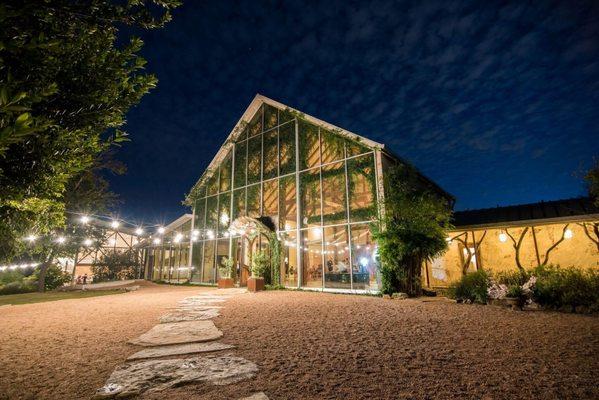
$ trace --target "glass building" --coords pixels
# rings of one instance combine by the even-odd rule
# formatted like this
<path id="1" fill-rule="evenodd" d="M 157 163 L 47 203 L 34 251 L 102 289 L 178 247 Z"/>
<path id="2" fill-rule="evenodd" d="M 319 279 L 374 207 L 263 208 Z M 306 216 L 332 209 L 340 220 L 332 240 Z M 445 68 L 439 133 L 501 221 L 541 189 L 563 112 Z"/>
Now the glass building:
<path id="1" fill-rule="evenodd" d="M 193 207 L 193 217 L 187 234 L 190 282 L 213 283 L 218 279 L 218 267 L 225 257 L 234 259 L 233 277 L 240 286 L 246 286 L 252 254 L 259 250 L 273 252 L 265 235 L 245 236 L 232 229 L 231 224 L 238 219 L 254 219 L 275 232 L 281 245 L 280 265 L 271 265 L 271 276 L 266 279 L 285 286 L 340 291 L 378 291 L 380 278 L 375 260 L 377 248 L 371 237 L 369 224 L 378 218 L 383 192 L 382 178 L 384 164 L 398 160 L 380 144 L 299 112 L 261 95 L 257 95 L 188 196 L 187 203 Z"/>

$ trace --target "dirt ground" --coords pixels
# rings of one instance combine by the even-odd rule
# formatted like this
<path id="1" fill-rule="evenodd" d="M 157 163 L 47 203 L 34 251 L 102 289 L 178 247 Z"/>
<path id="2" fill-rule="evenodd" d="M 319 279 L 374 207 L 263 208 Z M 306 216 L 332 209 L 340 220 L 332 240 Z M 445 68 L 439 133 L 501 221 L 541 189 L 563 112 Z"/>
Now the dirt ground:
<path id="1" fill-rule="evenodd" d="M 224 387 L 196 384 L 184 386 L 162 394 L 144 397 L 159 399 L 237 399 L 261 390 L 273 399 L 599 399 L 598 377 L 599 365 L 599 317 L 543 312 L 518 312 L 487 306 L 461 305 L 435 300 L 385 300 L 381 298 L 304 292 L 279 291 L 238 295 L 228 300 L 215 323 L 224 333 L 223 341 L 238 346 L 233 352 L 257 363 L 260 371 L 255 379 Z M 63 399 L 88 398 L 102 385 L 114 367 L 137 349 L 125 342 L 152 327 L 161 313 L 179 299 L 206 289 L 157 286 L 153 285 L 129 294 L 0 308 L 0 398 Z"/>

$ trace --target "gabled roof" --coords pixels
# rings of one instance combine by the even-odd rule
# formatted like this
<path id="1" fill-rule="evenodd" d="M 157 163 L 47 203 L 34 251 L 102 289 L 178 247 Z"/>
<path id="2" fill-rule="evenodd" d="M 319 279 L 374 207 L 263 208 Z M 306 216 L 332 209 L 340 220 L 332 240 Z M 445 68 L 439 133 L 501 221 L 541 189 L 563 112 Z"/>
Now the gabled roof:
<path id="1" fill-rule="evenodd" d="M 473 227 L 485 227 L 519 225 L 551 223 L 561 221 L 579 221 L 591 219 L 595 220 L 599 218 L 599 208 L 595 206 L 590 198 L 573 198 L 568 199 L 501 207 L 454 212 L 454 226 L 458 229 L 463 229 Z"/>
<path id="2" fill-rule="evenodd" d="M 242 133 L 245 127 L 263 104 L 267 104 L 281 110 L 286 110 L 299 115 L 307 121 L 315 125 L 334 132 L 337 134 L 359 142 L 370 148 L 379 150 L 400 162 L 410 164 L 396 155 L 383 144 L 377 142 L 307 114 L 281 103 L 260 94 L 256 94 L 254 98 L 231 131 L 217 153 L 198 180 L 191 189 L 190 194 L 197 187 L 205 182 L 212 174 L 228 154 L 233 144 Z M 422 178 L 450 198 L 455 201 L 455 197 L 447 192 L 429 178 L 418 171 Z M 189 201 L 189 194 L 185 199 Z"/>

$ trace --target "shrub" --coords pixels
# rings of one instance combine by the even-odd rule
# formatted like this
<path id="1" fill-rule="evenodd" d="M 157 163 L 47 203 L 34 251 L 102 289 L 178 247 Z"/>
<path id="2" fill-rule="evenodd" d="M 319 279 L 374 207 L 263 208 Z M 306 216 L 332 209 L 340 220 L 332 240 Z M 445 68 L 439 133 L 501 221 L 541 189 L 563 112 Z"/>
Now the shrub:
<path id="1" fill-rule="evenodd" d="M 219 272 L 219 276 L 222 278 L 231 278 L 234 266 L 234 262 L 233 258 L 223 257 L 220 264 L 218 268 Z"/>
<path id="2" fill-rule="evenodd" d="M 526 283 L 529 279 L 531 275 L 530 271 L 524 271 L 516 270 L 514 271 L 500 271 L 493 274 L 493 278 L 498 284 L 502 284 L 508 286 L 520 286 Z"/>
<path id="3" fill-rule="evenodd" d="M 63 271 L 58 265 L 52 265 L 47 268 L 45 279 L 45 290 L 53 290 L 58 288 L 70 282 L 71 280 L 71 275 Z M 36 269 L 35 273 L 31 277 L 33 281 L 37 281 L 39 274 L 39 269 Z"/>
<path id="4" fill-rule="evenodd" d="M 571 268 L 563 269 L 558 266 L 548 265 L 536 267 L 533 271 L 533 275 L 537 278 L 535 286 L 533 290 L 533 298 L 540 304 L 546 307 L 557 309 L 566 309 L 574 312 L 576 307 L 585 307 L 595 311 L 599 311 L 599 272 L 590 269 L 586 270 Z"/>
<path id="5" fill-rule="evenodd" d="M 480 270 L 475 272 L 469 273 L 463 276 L 460 281 L 456 282 L 450 286 L 448 294 L 451 298 L 455 298 L 459 301 L 469 301 L 484 304 L 487 302 L 487 296 L 488 298 L 487 290 L 491 283 L 490 275 L 485 270 Z"/>
<path id="6" fill-rule="evenodd" d="M 94 275 L 94 282 L 131 279 L 135 277 L 135 271 L 140 268 L 140 261 L 135 251 L 126 251 L 124 252 L 110 252 L 104 255 L 93 263 L 92 267 L 92 271 Z"/>
<path id="7" fill-rule="evenodd" d="M 269 258 L 266 252 L 262 251 L 255 252 L 252 257 L 251 272 L 252 277 L 263 277 L 268 268 L 269 264 Z"/>
<path id="8" fill-rule="evenodd" d="M 22 281 L 17 281 L 11 282 L 3 286 L 0 286 L 0 295 L 18 294 L 23 293 L 27 293 L 36 291 L 36 286 L 34 281 L 28 280 L 24 280 Z"/>

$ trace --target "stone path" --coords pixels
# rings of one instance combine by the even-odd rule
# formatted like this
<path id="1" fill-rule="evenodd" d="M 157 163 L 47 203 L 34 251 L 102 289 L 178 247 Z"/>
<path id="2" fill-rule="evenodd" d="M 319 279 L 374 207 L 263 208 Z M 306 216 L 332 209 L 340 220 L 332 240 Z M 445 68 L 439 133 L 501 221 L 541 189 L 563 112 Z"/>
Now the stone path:
<path id="1" fill-rule="evenodd" d="M 163 391 L 190 382 L 206 382 L 216 385 L 226 385 L 254 377 L 258 369 L 255 363 L 229 353 L 219 354 L 215 352 L 231 350 L 234 346 L 214 341 L 224 336 L 210 319 L 218 316 L 223 303 L 232 295 L 245 292 L 243 289 L 229 289 L 225 291 L 214 291 L 186 298 L 180 302 L 178 307 L 169 309 L 168 313 L 160 317 L 159 324 L 129 343 L 147 347 L 130 356 L 125 364 L 118 366 L 112 373 L 103 387 L 98 389 L 94 398 L 98 399 L 132 397 L 145 392 Z M 269 400 L 266 395 L 262 391 L 244 399 L 250 400 Z M 175 357 L 201 353 L 212 353 L 185 358 L 171 358 Z"/>

